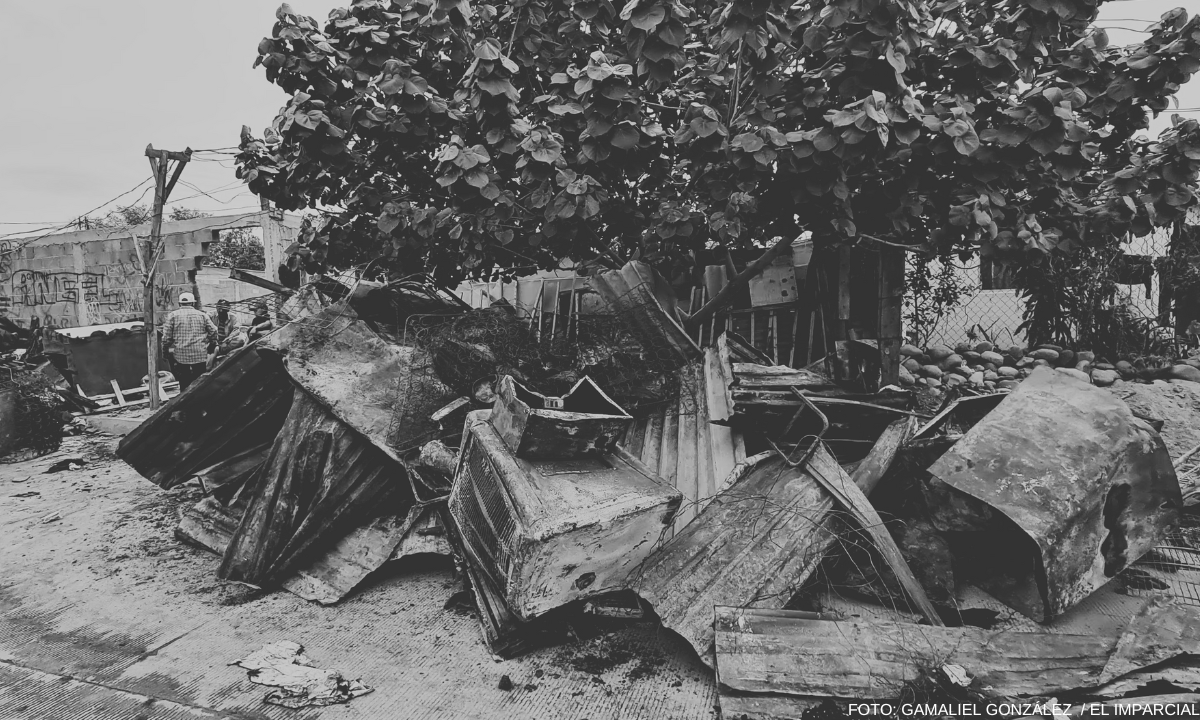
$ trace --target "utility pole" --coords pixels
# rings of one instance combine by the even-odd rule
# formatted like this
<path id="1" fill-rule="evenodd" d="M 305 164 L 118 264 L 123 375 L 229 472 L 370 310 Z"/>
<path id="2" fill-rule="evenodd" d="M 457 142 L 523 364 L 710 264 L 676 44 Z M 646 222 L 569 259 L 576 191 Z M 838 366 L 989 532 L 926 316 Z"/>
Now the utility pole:
<path id="1" fill-rule="evenodd" d="M 181 153 L 154 149 L 152 145 L 148 145 L 145 152 L 154 173 L 155 193 L 151 231 L 145 247 L 144 300 L 144 321 L 147 337 L 148 386 L 151 411 L 156 411 L 161 404 L 160 389 L 158 378 L 159 342 L 155 318 L 155 279 L 158 256 L 160 251 L 163 208 L 192 153 L 190 147 Z M 173 172 L 169 169 L 171 161 L 175 161 Z M 167 176 L 170 171 L 171 175 L 169 182 Z"/>

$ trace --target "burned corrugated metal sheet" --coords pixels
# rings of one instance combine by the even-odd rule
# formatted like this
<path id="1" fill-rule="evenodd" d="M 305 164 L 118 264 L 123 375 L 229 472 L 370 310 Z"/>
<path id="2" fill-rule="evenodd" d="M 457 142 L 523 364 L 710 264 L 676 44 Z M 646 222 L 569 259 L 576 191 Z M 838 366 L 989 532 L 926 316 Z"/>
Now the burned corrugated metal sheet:
<path id="1" fill-rule="evenodd" d="M 811 613 L 719 607 L 715 613 L 718 683 L 741 692 L 883 700 L 895 698 L 904 684 L 918 679 L 922 673 L 949 663 L 961 666 L 985 689 L 1002 697 L 1041 696 L 1104 684 L 1115 677 L 1200 651 L 1200 640 L 1191 629 L 1200 618 L 1197 608 L 1179 605 L 1168 599 L 1151 599 L 1119 634 L 1071 634 L 1040 631 L 988 630 L 967 626 L 952 628 L 860 619 L 845 621 L 817 618 Z"/>
<path id="2" fill-rule="evenodd" d="M 199 471 L 259 445 L 272 442 L 278 434 L 291 404 L 292 384 L 276 354 L 248 346 L 235 351 L 213 370 L 203 376 L 122 439 L 116 454 L 150 481 L 166 489 L 177 486 Z"/>
<path id="3" fill-rule="evenodd" d="M 678 371 L 679 398 L 672 406 L 655 408 L 648 416 L 637 419 L 624 438 L 624 448 L 684 494 L 684 502 L 674 524 L 675 533 L 679 531 L 704 509 L 710 499 L 732 482 L 734 469 L 746 461 L 745 444 L 741 433 L 725 425 L 731 415 L 730 385 L 732 377 L 729 352 L 723 335 L 716 345 L 705 349 L 700 360 L 686 365 Z"/>
<path id="4" fill-rule="evenodd" d="M 413 503 L 412 490 L 404 476 L 403 467 L 298 387 L 292 408 L 264 466 L 256 476 L 253 497 L 226 551 L 218 576 L 224 579 L 239 580 L 261 585 L 281 582 L 315 549 L 335 539 L 369 518 L 406 512 Z"/>
<path id="5" fill-rule="evenodd" d="M 632 260 L 619 270 L 604 272 L 589 278 L 590 285 L 605 301 L 613 313 L 628 320 L 630 331 L 648 352 L 661 362 L 671 357 L 678 365 L 699 359 L 701 350 L 680 324 L 676 311 L 676 301 L 668 284 L 647 264 Z"/>
<path id="6" fill-rule="evenodd" d="M 929 469 L 934 477 L 999 511 L 1035 542 L 1039 557 L 1029 559 L 1025 576 L 998 579 L 985 589 L 1036 620 L 1062 613 L 1112 578 L 1158 543 L 1177 518 L 1183 502 L 1175 472 L 1161 437 L 1112 393 L 1048 368 L 1038 369 L 990 413 L 984 417 Z"/>

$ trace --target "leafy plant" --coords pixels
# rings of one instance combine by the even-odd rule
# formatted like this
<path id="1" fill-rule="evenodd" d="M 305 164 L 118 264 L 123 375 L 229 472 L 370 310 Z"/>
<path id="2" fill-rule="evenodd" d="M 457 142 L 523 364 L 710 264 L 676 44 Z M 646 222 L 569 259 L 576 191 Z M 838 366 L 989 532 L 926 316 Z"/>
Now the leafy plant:
<path id="1" fill-rule="evenodd" d="M 940 322 L 947 313 L 959 304 L 964 296 L 975 289 L 970 281 L 956 268 L 953 257 L 941 257 L 937 262 L 911 265 L 905 274 L 905 292 L 910 304 L 905 320 L 909 328 L 909 339 L 914 344 L 924 347 L 938 327 Z"/>
<path id="2" fill-rule="evenodd" d="M 501 5 L 454 0 L 357 0 L 320 23 L 283 4 L 255 62 L 291 99 L 260 138 L 243 128 L 237 171 L 253 191 L 285 208 L 336 208 L 304 248 L 318 247 L 302 260 L 312 270 L 379 259 L 394 272 L 431 272 L 444 283 L 499 268 L 555 267 L 562 258 L 646 259 L 662 267 L 686 265 L 704 247 L 750 248 L 811 229 L 819 246 L 886 242 L 942 255 L 979 252 L 1021 263 L 1053 263 L 1096 238 L 1167 225 L 1197 203 L 1193 187 L 1200 162 L 1200 135 L 1193 120 L 1179 123 L 1157 144 L 1133 139 L 1200 66 L 1200 22 L 1178 9 L 1165 14 L 1137 46 L 1114 47 L 1096 26 L 1097 0 L 703 0 L 686 4 L 671 0 L 517 0 Z"/>

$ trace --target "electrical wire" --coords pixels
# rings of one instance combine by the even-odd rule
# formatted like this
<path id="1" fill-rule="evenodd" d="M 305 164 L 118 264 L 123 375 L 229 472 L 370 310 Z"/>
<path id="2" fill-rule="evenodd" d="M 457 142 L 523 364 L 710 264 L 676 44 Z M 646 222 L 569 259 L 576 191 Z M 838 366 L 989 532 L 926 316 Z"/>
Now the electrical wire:
<path id="1" fill-rule="evenodd" d="M 78 221 L 78 219 L 87 217 L 121 198 L 131 194 L 148 183 L 153 181 L 154 177 L 148 177 L 130 189 L 92 209 L 72 220 L 50 231 L 36 237 L 28 239 L 13 247 L 5 250 L 0 250 L 0 255 L 8 254 L 23 248 L 32 243 L 54 234 L 69 227 Z M 144 198 L 145 190 L 142 195 Z"/>

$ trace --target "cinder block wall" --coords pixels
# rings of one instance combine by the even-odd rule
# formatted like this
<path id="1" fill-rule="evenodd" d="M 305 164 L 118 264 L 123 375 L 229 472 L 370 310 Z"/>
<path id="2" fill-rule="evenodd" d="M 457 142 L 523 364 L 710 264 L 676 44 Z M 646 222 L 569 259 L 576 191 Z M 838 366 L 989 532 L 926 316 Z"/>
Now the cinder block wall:
<path id="1" fill-rule="evenodd" d="M 147 237 L 147 226 L 119 230 L 91 230 L 55 235 L 22 246 L 22 240 L 0 242 L 0 312 L 27 328 L 35 317 L 44 328 L 73 327 L 140 320 L 145 318 L 143 272 L 135 245 Z M 160 323 L 169 311 L 177 308 L 180 292 L 197 292 L 196 272 L 201 267 L 207 244 L 215 240 L 218 229 L 258 226 L 265 222 L 273 224 L 271 236 L 278 243 L 291 243 L 299 226 L 299 217 L 289 216 L 282 221 L 269 220 L 264 213 L 253 213 L 242 216 L 198 219 L 163 223 L 164 248 L 158 263 L 155 281 L 156 317 Z M 216 301 L 201 295 L 200 300 L 206 306 Z"/>

